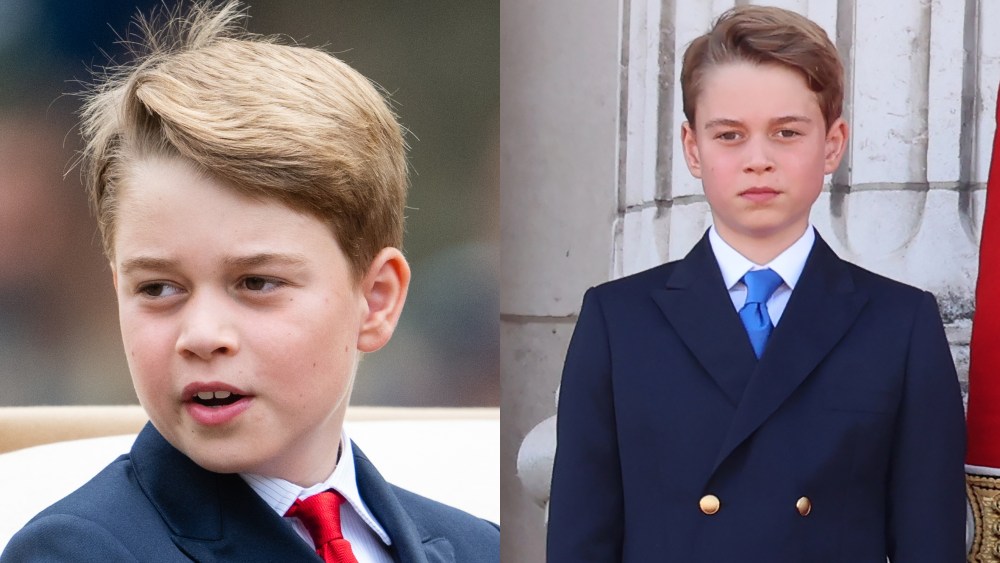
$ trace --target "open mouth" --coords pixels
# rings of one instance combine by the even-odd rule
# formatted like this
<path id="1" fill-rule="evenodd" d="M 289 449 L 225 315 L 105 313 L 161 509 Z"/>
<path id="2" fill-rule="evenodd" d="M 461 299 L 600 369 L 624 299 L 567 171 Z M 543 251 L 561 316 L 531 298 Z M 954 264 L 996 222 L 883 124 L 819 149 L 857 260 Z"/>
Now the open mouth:
<path id="1" fill-rule="evenodd" d="M 192 402 L 209 407 L 220 407 L 230 405 L 242 399 L 245 396 L 227 391 L 203 391 L 195 394 L 192 398 Z"/>

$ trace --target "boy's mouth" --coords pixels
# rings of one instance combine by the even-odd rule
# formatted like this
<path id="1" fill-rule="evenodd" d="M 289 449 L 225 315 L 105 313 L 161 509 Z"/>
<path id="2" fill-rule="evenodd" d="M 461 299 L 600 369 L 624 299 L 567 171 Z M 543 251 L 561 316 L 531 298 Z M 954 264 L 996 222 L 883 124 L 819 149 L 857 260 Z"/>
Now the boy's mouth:
<path id="1" fill-rule="evenodd" d="M 752 187 L 740 193 L 740 196 L 751 201 L 758 203 L 766 202 L 777 196 L 779 192 L 773 188 L 767 187 Z"/>
<path id="2" fill-rule="evenodd" d="M 222 407 L 234 404 L 250 396 L 248 392 L 234 386 L 221 382 L 206 381 L 188 384 L 182 391 L 182 396 L 184 401 L 192 404 L 210 407 Z"/>
<path id="3" fill-rule="evenodd" d="M 228 424 L 245 411 L 250 408 L 255 398 L 250 392 L 219 381 L 203 381 L 192 383 L 186 386 L 182 393 L 185 410 L 194 421 L 203 426 L 219 426 Z"/>
<path id="4" fill-rule="evenodd" d="M 210 407 L 220 407 L 232 404 L 243 398 L 245 396 L 227 391 L 201 391 L 194 394 L 192 401 L 199 404 Z"/>

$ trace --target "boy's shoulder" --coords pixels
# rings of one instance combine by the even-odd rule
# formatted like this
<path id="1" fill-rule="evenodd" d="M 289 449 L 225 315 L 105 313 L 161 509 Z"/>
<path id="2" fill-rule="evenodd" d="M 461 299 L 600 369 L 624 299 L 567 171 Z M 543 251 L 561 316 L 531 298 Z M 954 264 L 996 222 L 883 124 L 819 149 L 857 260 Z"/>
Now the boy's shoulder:
<path id="1" fill-rule="evenodd" d="M 424 543 L 446 539 L 450 545 L 455 561 L 499 561 L 500 553 L 499 548 L 500 530 L 498 525 L 455 508 L 404 489 L 391 485 L 392 490 L 413 520 Z"/>
<path id="2" fill-rule="evenodd" d="M 184 559 L 169 557 L 176 549 L 154 506 L 147 501 L 135 479 L 129 454 L 119 457 L 77 490 L 48 507 L 33 518 L 10 541 L 0 557 L 0 561 L 92 561 L 96 563 L 111 561 L 180 561 Z"/>
<path id="3" fill-rule="evenodd" d="M 665 289 L 717 283 L 722 289 L 722 278 L 707 238 L 703 238 L 682 258 L 596 285 L 588 291 L 603 303 L 637 301 L 648 302 L 650 292 Z M 860 291 L 866 293 L 869 299 L 894 303 L 920 301 L 927 295 L 927 291 L 874 272 L 838 256 L 818 234 L 805 265 L 800 282 L 813 283 L 818 280 L 836 291 Z"/>
<path id="4" fill-rule="evenodd" d="M 855 263 L 845 260 L 841 260 L 850 272 L 852 278 L 859 288 L 872 292 L 878 295 L 897 296 L 904 298 L 918 298 L 927 292 L 917 287 L 877 273 Z"/>
<path id="5" fill-rule="evenodd" d="M 707 232 L 683 258 L 675 260 L 598 284 L 588 289 L 585 299 L 589 297 L 612 306 L 625 305 L 629 303 L 648 304 L 650 293 L 672 287 L 711 283 L 708 274 L 719 271 L 710 247 Z M 721 273 L 718 280 L 721 286 Z"/>
<path id="6" fill-rule="evenodd" d="M 603 282 L 592 287 L 587 291 L 603 298 L 608 298 L 615 295 L 635 297 L 642 295 L 648 295 L 648 292 L 669 287 L 673 274 L 685 259 L 675 260 L 618 278 Z"/>
<path id="7" fill-rule="evenodd" d="M 499 547 L 500 531 L 497 525 L 455 508 L 386 482 L 369 459 L 355 444 L 353 448 L 355 456 L 355 467 L 359 489 L 366 502 L 384 526 L 398 520 L 392 508 L 398 503 L 405 514 L 405 519 L 413 525 L 419 539 L 427 549 L 439 552 L 445 560 L 499 562 Z M 408 526 L 402 525 L 398 533 L 406 535 Z"/>
<path id="8" fill-rule="evenodd" d="M 849 283 L 834 286 L 837 291 L 855 291 L 864 293 L 869 303 L 879 304 L 892 308 L 899 308 L 912 310 L 920 307 L 926 299 L 934 300 L 934 295 L 925 290 L 909 284 L 875 272 L 857 264 L 839 257 L 818 235 L 816 243 L 818 251 L 832 256 L 836 263 L 835 268 L 845 273 L 841 278 Z"/>

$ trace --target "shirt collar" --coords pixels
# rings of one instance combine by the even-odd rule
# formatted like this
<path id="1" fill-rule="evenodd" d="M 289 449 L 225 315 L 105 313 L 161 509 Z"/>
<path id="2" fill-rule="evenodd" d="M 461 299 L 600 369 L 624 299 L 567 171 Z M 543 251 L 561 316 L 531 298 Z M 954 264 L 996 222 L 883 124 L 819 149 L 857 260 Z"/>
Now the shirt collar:
<path id="1" fill-rule="evenodd" d="M 297 498 L 304 499 L 332 488 L 342 495 L 358 515 L 386 545 L 391 545 L 391 538 L 375 518 L 361 497 L 357 484 L 352 443 L 344 429 L 341 438 L 342 449 L 340 458 L 332 474 L 324 481 L 310 487 L 304 488 L 283 479 L 247 473 L 239 474 L 248 484 L 278 515 L 283 517 Z"/>
<path id="2" fill-rule="evenodd" d="M 709 241 L 718 263 L 727 289 L 732 290 L 748 271 L 759 269 L 770 268 L 780 275 L 783 281 L 790 289 L 794 289 L 801 274 L 816 237 L 813 227 L 809 226 L 800 238 L 767 264 L 763 265 L 756 264 L 745 257 L 723 240 L 713 224 L 709 230 Z"/>

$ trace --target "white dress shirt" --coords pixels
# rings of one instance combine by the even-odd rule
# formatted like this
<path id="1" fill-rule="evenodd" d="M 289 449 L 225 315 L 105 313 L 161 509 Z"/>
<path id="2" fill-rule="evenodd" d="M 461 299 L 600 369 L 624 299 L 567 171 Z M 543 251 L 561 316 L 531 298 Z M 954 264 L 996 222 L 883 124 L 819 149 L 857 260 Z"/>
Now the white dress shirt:
<path id="1" fill-rule="evenodd" d="M 315 547 L 308 531 L 298 518 L 283 517 L 296 499 L 303 499 L 333 488 L 348 501 L 341 506 L 341 524 L 344 537 L 348 540 L 359 563 L 393 563 L 389 551 L 391 539 L 366 506 L 359 493 L 357 485 L 352 444 L 344 430 L 341 439 L 342 449 L 340 458 L 332 474 L 324 481 L 306 489 L 282 479 L 250 474 L 239 474 L 261 498 L 280 516 L 288 522 L 309 546 Z"/>
<path id="2" fill-rule="evenodd" d="M 767 264 L 759 265 L 746 258 L 722 239 L 713 225 L 709 231 L 709 241 L 720 268 L 725 285 L 735 308 L 738 312 L 745 304 L 747 292 L 746 286 L 741 280 L 748 271 L 770 268 L 780 276 L 783 282 L 775 291 L 767 302 L 767 309 L 773 325 L 777 326 L 791 295 L 798 281 L 815 240 L 815 233 L 811 224 L 798 240 Z"/>

